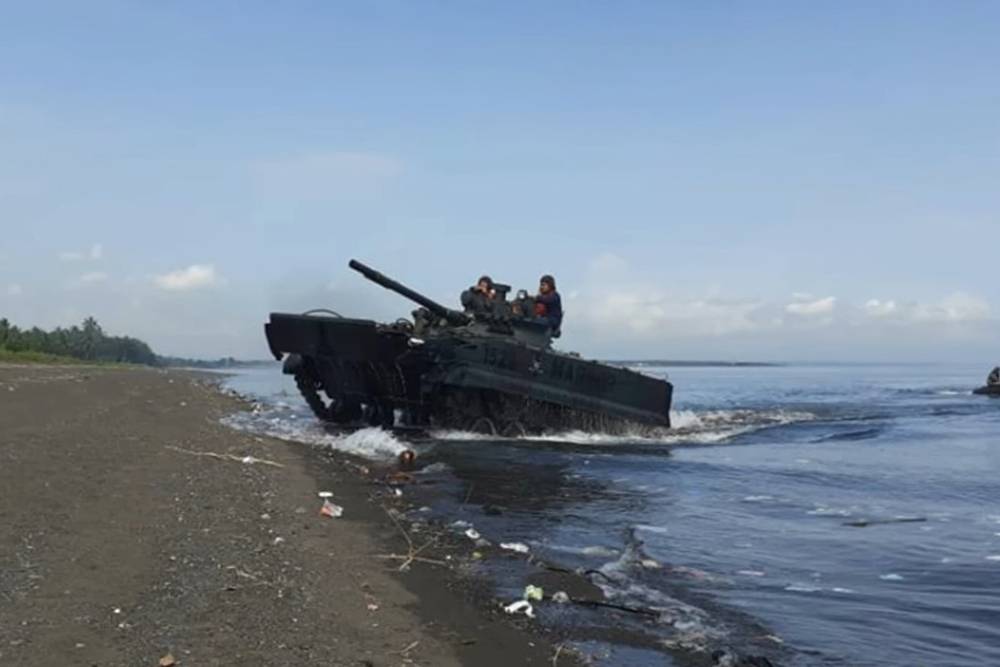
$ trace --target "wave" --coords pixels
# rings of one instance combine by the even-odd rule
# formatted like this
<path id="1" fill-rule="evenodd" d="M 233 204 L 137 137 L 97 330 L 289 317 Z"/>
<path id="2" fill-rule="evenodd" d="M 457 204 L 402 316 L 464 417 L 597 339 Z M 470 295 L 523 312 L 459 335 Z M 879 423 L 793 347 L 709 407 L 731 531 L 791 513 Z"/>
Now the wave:
<path id="1" fill-rule="evenodd" d="M 222 423 L 237 430 L 273 437 L 283 440 L 302 443 L 346 453 L 374 460 L 386 460 L 396 457 L 411 446 L 398 439 L 393 433 L 377 427 L 372 427 L 341 433 L 327 431 L 322 424 L 310 418 L 302 418 L 298 415 L 277 410 L 262 410 L 255 408 L 252 412 L 235 414 L 222 419 Z"/>
<path id="2" fill-rule="evenodd" d="M 857 441 L 876 438 L 883 432 L 883 428 L 873 428 L 854 430 L 831 434 L 812 440 L 815 443 L 843 441 Z"/>
<path id="3" fill-rule="evenodd" d="M 685 410 L 671 412 L 672 429 L 651 429 L 639 426 L 623 434 L 611 434 L 581 430 L 571 430 L 509 438 L 451 429 L 437 429 L 429 432 L 430 437 L 441 440 L 488 441 L 518 441 L 597 446 L 620 445 L 681 445 L 718 444 L 747 433 L 769 428 L 818 419 L 814 413 L 779 409 L 762 410 L 735 409 L 699 411 Z"/>

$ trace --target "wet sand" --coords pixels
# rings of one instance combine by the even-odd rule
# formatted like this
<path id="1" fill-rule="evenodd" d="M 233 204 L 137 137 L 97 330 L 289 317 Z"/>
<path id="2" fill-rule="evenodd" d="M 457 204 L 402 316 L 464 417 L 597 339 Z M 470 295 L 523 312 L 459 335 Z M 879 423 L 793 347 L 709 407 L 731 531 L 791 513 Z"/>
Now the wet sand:
<path id="1" fill-rule="evenodd" d="M 179 371 L 74 367 L 0 366 L 0 662 L 26 667 L 54 665 L 156 665 L 168 653 L 180 665 L 553 665 L 556 645 L 483 603 L 456 574 L 456 566 L 415 562 L 407 572 L 397 572 L 400 560 L 380 557 L 408 552 L 401 530 L 384 510 L 393 504 L 385 490 L 358 472 L 358 461 L 320 456 L 307 447 L 234 431 L 218 423 L 222 416 L 245 407 L 237 399 L 221 394 L 203 377 Z M 328 489 L 345 509 L 343 519 L 320 517 L 318 491 Z M 426 551 L 427 558 L 446 559 L 444 550 Z M 573 664 L 568 652 L 560 652 L 558 665 Z M 243 462 L 247 456 L 273 463 Z"/>

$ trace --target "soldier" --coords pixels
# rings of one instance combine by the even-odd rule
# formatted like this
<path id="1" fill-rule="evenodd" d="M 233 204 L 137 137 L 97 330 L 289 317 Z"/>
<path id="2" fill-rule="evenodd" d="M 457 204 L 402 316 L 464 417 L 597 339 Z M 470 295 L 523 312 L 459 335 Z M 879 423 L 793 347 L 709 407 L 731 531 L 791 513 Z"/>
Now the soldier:
<path id="1" fill-rule="evenodd" d="M 548 320 L 551 329 L 557 334 L 560 330 L 563 314 L 561 303 L 561 298 L 556 288 L 554 277 L 547 274 L 540 277 L 539 292 L 536 298 L 536 315 Z"/>
<path id="2" fill-rule="evenodd" d="M 479 278 L 476 284 L 463 292 L 461 296 L 461 302 L 463 307 L 467 312 L 480 313 L 487 313 L 492 310 L 495 293 L 492 280 L 488 275 L 484 275 Z"/>

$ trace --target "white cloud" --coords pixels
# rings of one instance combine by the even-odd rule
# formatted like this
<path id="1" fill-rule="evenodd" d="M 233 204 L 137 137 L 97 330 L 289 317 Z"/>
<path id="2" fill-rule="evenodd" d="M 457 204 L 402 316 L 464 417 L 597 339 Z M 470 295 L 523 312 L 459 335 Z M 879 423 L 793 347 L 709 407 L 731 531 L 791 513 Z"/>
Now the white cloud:
<path id="1" fill-rule="evenodd" d="M 23 293 L 23 289 L 21 285 L 15 283 L 7 286 L 6 290 L 7 296 L 18 296 Z"/>
<path id="2" fill-rule="evenodd" d="M 932 324 L 953 324 L 985 321 L 991 317 L 991 307 L 987 301 L 961 292 L 957 292 L 937 302 L 911 302 L 903 303 L 892 300 L 869 299 L 863 306 L 863 311 L 871 317 L 898 322 Z"/>
<path id="3" fill-rule="evenodd" d="M 984 300 L 961 292 L 957 292 L 936 303 L 926 304 L 915 304 L 910 314 L 913 320 L 931 322 L 946 322 L 950 323 L 980 321 L 989 318 L 991 311 L 989 303 Z"/>
<path id="4" fill-rule="evenodd" d="M 155 285 L 163 290 L 177 291 L 190 290 L 210 286 L 217 283 L 218 279 L 213 265 L 192 265 L 185 268 L 176 270 L 165 274 L 154 276 L 153 280 Z"/>
<path id="5" fill-rule="evenodd" d="M 250 175 L 259 191 L 275 196 L 301 200 L 324 201 L 346 199 L 369 198 L 375 196 L 401 173 L 402 165 L 397 159 L 379 154 L 343 151 L 309 154 L 255 162 L 250 165 Z"/>
<path id="6" fill-rule="evenodd" d="M 831 296 L 810 301 L 797 301 L 786 305 L 785 310 L 791 314 L 806 316 L 821 315 L 826 315 L 832 313 L 836 304 L 836 298 Z"/>
<path id="7" fill-rule="evenodd" d="M 893 300 L 880 301 L 879 299 L 869 299 L 864 305 L 864 309 L 866 313 L 874 317 L 885 317 L 896 313 L 898 308 L 896 302 Z"/>
<path id="8" fill-rule="evenodd" d="M 102 259 L 103 255 L 103 247 L 101 243 L 96 243 L 91 246 L 89 250 L 83 251 L 64 251 L 59 253 L 59 259 L 63 261 L 78 261 L 87 260 L 96 261 Z"/>
<path id="9" fill-rule="evenodd" d="M 754 330 L 770 326 L 770 321 L 762 317 L 760 302 L 751 300 L 687 297 L 647 293 L 638 290 L 600 291 L 581 290 L 573 297 L 569 316 L 582 328 L 591 330 L 598 334 L 626 339 L 631 337 L 642 340 L 662 340 L 674 336 L 718 336 Z"/>

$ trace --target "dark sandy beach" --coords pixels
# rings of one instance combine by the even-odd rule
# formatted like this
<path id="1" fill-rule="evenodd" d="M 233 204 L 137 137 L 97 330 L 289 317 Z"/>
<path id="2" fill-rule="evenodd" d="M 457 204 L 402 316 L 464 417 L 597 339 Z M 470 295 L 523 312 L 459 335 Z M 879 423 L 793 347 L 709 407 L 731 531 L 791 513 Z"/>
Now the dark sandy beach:
<path id="1" fill-rule="evenodd" d="M 417 562 L 406 572 L 397 572 L 400 560 L 380 557 L 408 552 L 400 530 L 385 510 L 393 502 L 385 490 L 357 471 L 358 462 L 321 456 L 302 446 L 234 431 L 218 423 L 221 416 L 245 408 L 237 399 L 221 394 L 205 379 L 185 372 L 80 367 L 0 366 L 0 662 L 11 665 L 156 665 L 168 654 L 180 665 L 553 665 L 556 645 L 477 601 L 456 580 L 455 568 Z M 330 490 L 345 512 L 338 520 L 319 516 L 319 490 Z M 427 558 L 445 558 L 441 551 L 426 551 Z M 572 664 L 564 651 L 557 664 Z"/>

